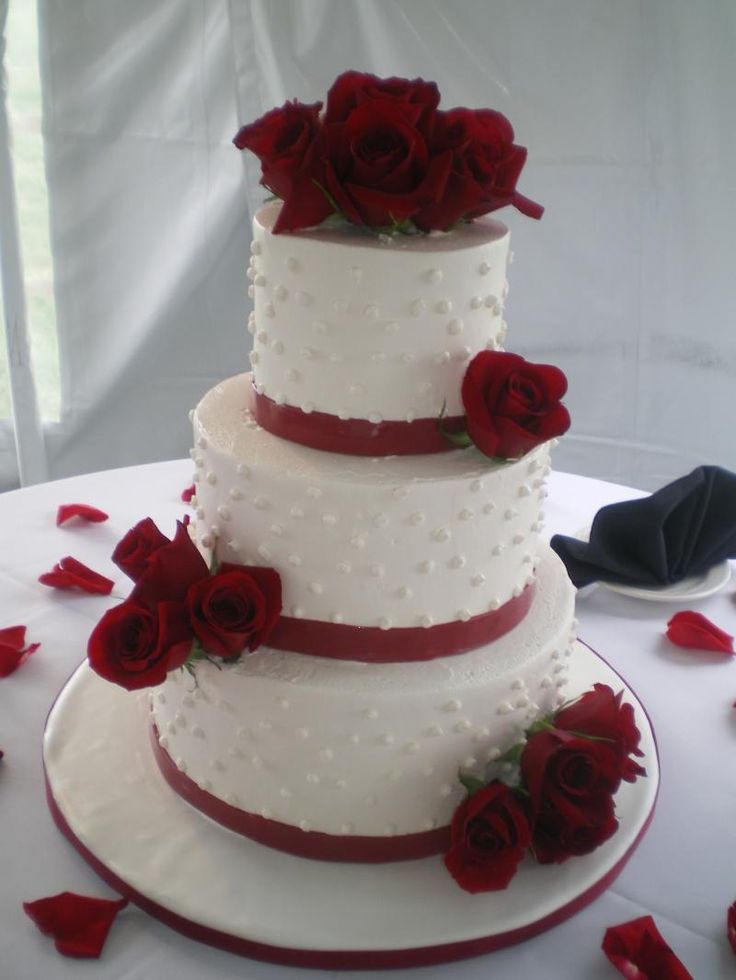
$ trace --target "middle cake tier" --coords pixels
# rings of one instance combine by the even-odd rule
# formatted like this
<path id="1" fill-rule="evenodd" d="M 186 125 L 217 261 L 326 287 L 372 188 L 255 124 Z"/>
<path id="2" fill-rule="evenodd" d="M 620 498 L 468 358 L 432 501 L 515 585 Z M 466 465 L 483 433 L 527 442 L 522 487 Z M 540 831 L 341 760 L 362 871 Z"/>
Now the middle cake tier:
<path id="1" fill-rule="evenodd" d="M 541 510 L 549 456 L 547 443 L 515 462 L 495 463 L 472 448 L 425 456 L 368 458 L 339 455 L 310 449 L 273 436 L 258 426 L 250 411 L 252 388 L 250 375 L 240 375 L 217 386 L 204 397 L 193 414 L 197 540 L 204 549 L 214 548 L 220 561 L 274 567 L 282 578 L 284 621 L 300 620 L 302 638 L 311 623 L 361 627 L 375 634 L 406 629 L 439 633 L 454 623 L 469 639 L 454 650 L 440 649 L 429 656 L 471 648 L 504 633 L 523 617 L 531 599 L 540 552 Z M 484 625 L 494 620 L 492 631 L 473 634 L 473 624 Z"/>

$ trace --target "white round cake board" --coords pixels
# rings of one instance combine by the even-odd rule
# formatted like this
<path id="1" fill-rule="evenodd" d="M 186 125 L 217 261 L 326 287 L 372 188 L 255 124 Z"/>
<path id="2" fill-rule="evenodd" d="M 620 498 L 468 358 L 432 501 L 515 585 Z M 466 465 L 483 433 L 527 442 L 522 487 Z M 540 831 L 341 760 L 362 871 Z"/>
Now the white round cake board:
<path id="1" fill-rule="evenodd" d="M 460 889 L 445 869 L 441 856 L 381 864 L 348 864 L 302 859 L 259 845 L 206 819 L 175 794 L 161 776 L 151 752 L 147 696 L 136 696 L 100 679 L 85 663 L 79 667 L 60 694 L 49 715 L 43 744 L 49 804 L 60 829 L 106 881 L 151 913 L 187 935 L 236 952 L 271 961 L 334 969 L 420 965 L 470 956 L 522 940 L 570 916 L 602 892 L 619 873 L 649 824 L 657 796 L 659 773 L 655 736 L 642 705 L 612 669 L 581 642 L 575 649 L 575 680 L 580 694 L 595 682 L 607 683 L 635 707 L 647 777 L 622 786 L 615 800 L 620 830 L 593 854 L 548 867 L 526 860 L 506 891 L 472 895 Z"/>

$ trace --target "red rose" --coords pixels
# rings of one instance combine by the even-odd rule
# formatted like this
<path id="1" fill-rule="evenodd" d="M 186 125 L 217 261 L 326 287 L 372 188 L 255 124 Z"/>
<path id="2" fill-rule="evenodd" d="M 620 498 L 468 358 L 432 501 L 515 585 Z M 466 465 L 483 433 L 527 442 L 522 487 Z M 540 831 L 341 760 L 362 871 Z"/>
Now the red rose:
<path id="1" fill-rule="evenodd" d="M 451 826 L 451 846 L 444 859 L 446 867 L 461 887 L 471 893 L 505 889 L 513 877 L 530 843 L 531 833 L 528 819 L 523 805 L 511 789 L 503 783 L 492 782 L 464 800 L 455 812 Z"/>
<path id="2" fill-rule="evenodd" d="M 422 207 L 439 200 L 443 193 L 451 161 L 451 153 L 447 152 L 431 157 L 424 137 L 416 124 L 417 109 L 391 100 L 370 100 L 362 102 L 351 111 L 344 122 L 332 124 L 326 128 L 327 155 L 326 182 L 328 190 L 347 219 L 357 224 L 377 227 L 388 226 L 409 219 Z"/>
<path id="3" fill-rule="evenodd" d="M 556 366 L 531 364 L 520 356 L 509 352 L 485 350 L 476 355 L 467 368 L 462 385 L 462 399 L 465 410 L 468 434 L 479 450 L 489 457 L 515 458 L 525 454 L 538 445 L 567 431 L 570 421 L 568 410 L 559 402 L 568 387 L 565 375 Z"/>
<path id="4" fill-rule="evenodd" d="M 140 578 L 144 571 L 151 555 L 159 548 L 171 542 L 159 529 L 150 517 L 142 520 L 127 532 L 125 536 L 117 543 L 112 555 L 112 560 L 125 574 L 135 582 Z"/>
<path id="5" fill-rule="evenodd" d="M 571 856 L 589 853 L 615 833 L 618 824 L 614 816 L 613 794 L 620 784 L 620 762 L 615 748 L 607 742 L 588 739 L 555 729 L 541 731 L 531 736 L 524 747 L 520 762 L 523 783 L 529 795 L 534 824 L 532 848 L 539 863 L 562 862 Z"/>
<path id="6" fill-rule="evenodd" d="M 251 150 L 261 161 L 262 174 L 261 183 L 284 202 L 281 211 L 273 229 L 275 233 L 318 225 L 333 212 L 333 207 L 318 184 L 324 184 L 324 170 L 319 113 L 322 103 L 308 105 L 294 101 L 272 110 L 253 123 L 241 128 L 232 142 L 239 148 Z"/>
<path id="7" fill-rule="evenodd" d="M 345 121 L 353 109 L 367 100 L 382 100 L 395 102 L 407 107 L 411 106 L 416 107 L 415 122 L 432 116 L 440 100 L 440 93 L 435 83 L 427 82 L 420 78 L 412 80 L 394 77 L 383 79 L 371 74 L 347 71 L 337 78 L 328 92 L 325 116 L 325 124 Z"/>
<path id="8" fill-rule="evenodd" d="M 555 727 L 569 732 L 582 733 L 592 738 L 605 739 L 616 753 L 621 778 L 631 783 L 639 776 L 646 776 L 646 771 L 628 756 L 632 755 L 643 756 L 639 746 L 640 734 L 635 723 L 633 706 L 622 702 L 622 691 L 616 695 L 608 685 L 598 684 L 571 704 L 563 708 L 555 714 L 554 721 Z"/>
<path id="9" fill-rule="evenodd" d="M 159 684 L 164 680 L 168 672 L 183 665 L 189 655 L 192 639 L 186 608 L 182 603 L 161 602 L 153 609 L 134 601 L 129 600 L 107 611 L 92 632 L 88 644 L 88 658 L 91 666 L 100 676 L 129 690 L 134 690 Z"/>
<path id="10" fill-rule="evenodd" d="M 569 732 L 553 729 L 538 732 L 530 737 L 523 749 L 521 757 L 521 771 L 525 786 L 529 793 L 532 811 L 535 815 L 548 803 L 555 805 L 562 799 L 569 800 L 582 807 L 590 800 L 596 801 L 601 794 L 612 796 L 619 787 L 621 779 L 619 759 L 615 747 L 607 741 L 579 737 Z"/>
<path id="11" fill-rule="evenodd" d="M 601 793 L 580 801 L 575 801 L 558 794 L 554 804 L 548 800 L 544 801 L 541 810 L 535 815 L 531 846 L 535 859 L 541 864 L 562 863 L 572 856 L 580 856 L 590 853 L 611 837 L 618 830 L 618 822 L 615 817 L 614 804 L 611 796 Z"/>
<path id="12" fill-rule="evenodd" d="M 252 651 L 265 642 L 279 619 L 281 611 L 281 580 L 277 572 L 270 568 L 241 566 L 224 563 L 217 574 L 197 581 L 188 589 L 187 602 L 192 629 L 207 653 L 225 658 L 237 657 L 246 647 Z"/>
<path id="13" fill-rule="evenodd" d="M 727 930 L 727 936 L 733 952 L 736 953 L 736 901 L 729 906 L 727 913 L 727 918 L 726 922 Z"/>
<path id="14" fill-rule="evenodd" d="M 207 564 L 189 535 L 186 525 L 179 521 L 174 539 L 156 547 L 149 553 L 143 569 L 129 597 L 135 601 L 153 608 L 160 602 L 166 600 L 183 602 L 191 585 L 195 582 L 208 576 Z"/>
<path id="15" fill-rule="evenodd" d="M 452 164 L 446 187 L 441 200 L 422 209 L 414 217 L 415 223 L 424 230 L 438 229 L 446 230 L 462 219 L 467 220 L 511 204 L 533 217 L 539 218 L 543 212 L 542 208 L 516 192 L 516 183 L 526 160 L 526 149 L 513 143 L 514 135 L 510 122 L 499 112 L 491 110 L 475 110 L 459 108 L 446 112 L 437 112 L 434 124 L 432 146 L 433 152 L 452 151 Z"/>

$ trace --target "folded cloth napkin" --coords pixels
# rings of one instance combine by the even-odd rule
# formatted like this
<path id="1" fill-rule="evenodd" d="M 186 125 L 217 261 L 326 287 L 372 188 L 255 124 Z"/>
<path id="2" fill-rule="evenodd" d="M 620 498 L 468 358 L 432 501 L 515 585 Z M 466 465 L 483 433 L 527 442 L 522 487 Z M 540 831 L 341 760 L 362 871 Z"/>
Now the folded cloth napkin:
<path id="1" fill-rule="evenodd" d="M 594 518 L 588 542 L 560 535 L 552 537 L 551 545 L 563 561 L 574 585 L 580 587 L 599 580 L 635 586 L 656 586 L 673 584 L 689 576 L 699 575 L 726 558 L 736 558 L 736 474 L 716 466 L 701 466 L 645 498 L 608 505 L 600 509 Z"/>

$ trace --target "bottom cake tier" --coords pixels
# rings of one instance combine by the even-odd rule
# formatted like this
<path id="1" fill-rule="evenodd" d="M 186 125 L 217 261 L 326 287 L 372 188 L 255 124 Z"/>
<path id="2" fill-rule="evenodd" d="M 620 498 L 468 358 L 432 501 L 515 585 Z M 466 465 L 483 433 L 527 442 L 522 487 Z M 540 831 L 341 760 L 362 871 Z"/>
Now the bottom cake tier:
<path id="1" fill-rule="evenodd" d="M 262 648 L 223 668 L 207 662 L 197 663 L 195 676 L 176 671 L 152 694 L 151 713 L 156 757 L 168 781 L 189 802 L 220 823 L 272 846 L 306 856 L 349 861 L 412 858 L 443 851 L 452 814 L 465 793 L 457 777 L 460 769 L 479 776 L 490 761 L 499 757 L 538 714 L 552 710 L 560 701 L 574 665 L 574 591 L 558 558 L 547 549 L 538 568 L 537 588 L 532 607 L 522 622 L 498 641 L 467 653 L 423 662 L 376 664 L 331 659 Z"/>

